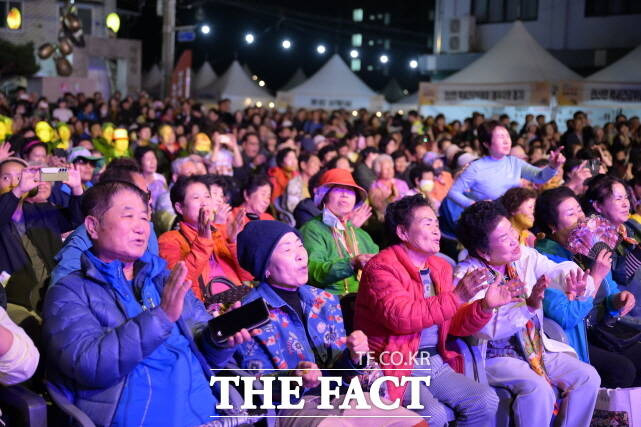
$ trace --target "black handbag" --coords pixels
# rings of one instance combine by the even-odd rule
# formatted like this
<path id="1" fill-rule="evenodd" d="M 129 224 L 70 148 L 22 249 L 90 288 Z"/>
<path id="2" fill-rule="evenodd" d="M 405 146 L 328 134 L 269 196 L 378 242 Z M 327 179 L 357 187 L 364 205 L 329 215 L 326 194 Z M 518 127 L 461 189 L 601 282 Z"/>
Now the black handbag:
<path id="1" fill-rule="evenodd" d="M 591 326 L 588 330 L 588 337 L 590 342 L 600 348 L 613 352 L 622 352 L 641 340 L 641 331 L 614 319 L 609 319 L 608 321 L 600 322 Z"/>

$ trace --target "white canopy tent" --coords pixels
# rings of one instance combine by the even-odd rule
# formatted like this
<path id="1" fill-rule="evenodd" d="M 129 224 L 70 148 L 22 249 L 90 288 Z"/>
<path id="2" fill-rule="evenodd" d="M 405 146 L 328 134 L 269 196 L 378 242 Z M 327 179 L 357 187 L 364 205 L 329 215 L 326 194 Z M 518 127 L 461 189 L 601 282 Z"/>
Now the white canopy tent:
<path id="1" fill-rule="evenodd" d="M 443 80 L 444 83 L 500 84 L 507 83 L 534 82 L 555 82 L 566 80 L 580 79 L 582 77 L 571 70 L 553 56 L 534 39 L 520 21 L 516 21 L 506 35 L 497 42 L 494 46 L 478 59 L 465 68 Z"/>
<path id="2" fill-rule="evenodd" d="M 594 124 L 602 124 L 615 119 L 617 114 L 624 114 L 628 116 L 641 115 L 641 55 L 641 46 L 638 46 L 616 62 L 591 75 L 582 81 L 567 81 L 562 84 L 557 94 L 559 109 L 559 119 L 569 119 L 575 111 L 580 109 L 587 113 Z"/>
<path id="3" fill-rule="evenodd" d="M 396 79 L 392 78 L 386 85 L 382 90 L 381 93 L 385 98 L 388 102 L 392 103 L 397 102 L 402 99 L 405 95 L 404 96 L 403 90 Z"/>
<path id="4" fill-rule="evenodd" d="M 443 80 L 435 83 L 420 83 L 419 98 L 422 113 L 431 115 L 436 109 L 446 114 L 448 120 L 465 118 L 472 111 L 479 111 L 490 117 L 498 112 L 505 112 L 515 119 L 528 113 L 543 114 L 549 119 L 553 116 L 552 100 L 553 87 L 565 80 L 574 80 L 582 78 L 558 60 L 537 42 L 529 33 L 521 21 L 516 21 L 505 35 L 481 57 L 463 69 Z"/>
<path id="5" fill-rule="evenodd" d="M 250 79 L 252 78 L 253 74 L 248 64 L 249 63 L 245 63 L 242 67 L 243 70 L 247 75 Z"/>
<path id="6" fill-rule="evenodd" d="M 419 100 L 418 91 L 405 97 L 401 99 L 394 103 L 390 104 L 389 109 L 391 112 L 395 113 L 399 111 L 406 113 L 410 110 L 418 110 L 419 106 Z"/>
<path id="7" fill-rule="evenodd" d="M 208 61 L 205 61 L 196 74 L 192 81 L 192 85 L 191 90 L 192 95 L 198 95 L 201 90 L 213 84 L 217 77 L 215 72 Z"/>
<path id="8" fill-rule="evenodd" d="M 366 108 L 374 110 L 384 108 L 384 98 L 378 95 L 356 76 L 343 61 L 338 54 L 334 54 L 318 71 L 303 83 L 287 91 L 279 91 L 277 95 L 279 107 L 290 106 L 298 108 L 325 108 L 329 109 L 336 108 Z"/>
<path id="9" fill-rule="evenodd" d="M 229 98 L 234 110 L 241 109 L 259 103 L 266 105 L 274 100 L 270 93 L 253 82 L 240 65 L 238 61 L 234 61 L 224 74 L 217 79 L 210 85 L 200 91 L 202 97 L 220 100 L 225 98 Z M 194 97 L 201 97 L 197 92 Z"/>
<path id="10" fill-rule="evenodd" d="M 301 68 L 298 68 L 295 72 L 286 83 L 282 86 L 280 90 L 282 91 L 286 91 L 291 89 L 303 83 L 307 78 Z"/>
<path id="11" fill-rule="evenodd" d="M 586 78 L 586 81 L 620 83 L 641 83 L 641 44 L 631 51 L 619 60 Z"/>
<path id="12" fill-rule="evenodd" d="M 160 67 L 155 63 L 143 77 L 142 82 L 142 88 L 151 95 L 156 96 L 160 96 L 160 93 L 162 81 L 162 73 Z"/>

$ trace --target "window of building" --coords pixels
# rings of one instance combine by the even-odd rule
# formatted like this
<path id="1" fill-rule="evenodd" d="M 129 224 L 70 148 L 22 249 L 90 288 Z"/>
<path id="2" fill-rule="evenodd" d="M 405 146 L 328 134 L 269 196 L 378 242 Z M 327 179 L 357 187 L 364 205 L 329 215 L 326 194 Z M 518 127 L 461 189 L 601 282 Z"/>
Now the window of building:
<path id="1" fill-rule="evenodd" d="M 522 21 L 535 20 L 538 18 L 538 0 L 473 0 L 472 7 L 472 13 L 476 18 L 477 23 L 481 24 L 486 23 L 493 23 L 512 22 L 516 20 L 524 20 Z"/>
<path id="2" fill-rule="evenodd" d="M 355 72 L 357 72 L 361 70 L 361 60 L 359 59 L 351 59 L 351 70 Z"/>
<path id="3" fill-rule="evenodd" d="M 2 19 L 0 19 L 0 28 L 7 28 L 7 16 L 10 10 L 14 8 L 18 9 L 22 17 L 22 22 L 21 26 L 17 30 L 23 29 L 24 23 L 24 18 L 22 2 L 16 1 L 0 1 L 0 12 Z"/>
<path id="4" fill-rule="evenodd" d="M 586 0 L 585 7 L 585 16 L 588 17 L 606 16 L 615 15 L 622 15 L 641 14 L 641 1 L 635 0 Z"/>
<path id="5" fill-rule="evenodd" d="M 363 9 L 354 9 L 353 12 L 353 21 L 355 22 L 359 22 L 363 21 Z"/>
<path id="6" fill-rule="evenodd" d="M 362 46 L 362 34 L 357 33 L 352 35 L 352 46 L 354 47 L 358 47 Z"/>

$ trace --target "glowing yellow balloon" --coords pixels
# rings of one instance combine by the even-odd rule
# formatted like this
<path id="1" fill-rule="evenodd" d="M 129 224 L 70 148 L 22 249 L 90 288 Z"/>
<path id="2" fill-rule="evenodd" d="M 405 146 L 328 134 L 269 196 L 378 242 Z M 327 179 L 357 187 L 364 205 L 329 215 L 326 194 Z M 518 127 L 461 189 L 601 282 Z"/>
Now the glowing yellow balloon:
<path id="1" fill-rule="evenodd" d="M 55 132 L 48 122 L 42 121 L 36 123 L 35 130 L 36 135 L 42 142 L 47 143 L 53 140 L 55 136 Z"/>
<path id="2" fill-rule="evenodd" d="M 106 21 L 106 26 L 107 28 L 112 30 L 114 33 L 118 33 L 120 26 L 120 18 L 118 14 L 114 12 L 107 14 Z"/>
<path id="3" fill-rule="evenodd" d="M 59 141 L 55 148 L 60 148 L 68 151 L 70 144 L 71 134 L 71 130 L 68 125 L 62 123 L 57 126 L 57 132 L 59 137 Z"/>
<path id="4" fill-rule="evenodd" d="M 17 8 L 11 8 L 8 13 L 6 19 L 7 27 L 11 30 L 17 30 L 21 28 L 22 24 L 22 16 L 20 10 Z"/>
<path id="5" fill-rule="evenodd" d="M 114 130 L 114 125 L 111 123 L 104 123 L 102 127 L 102 135 L 105 140 L 110 144 L 112 143 Z"/>
<path id="6" fill-rule="evenodd" d="M 194 150 L 198 152 L 210 152 L 211 150 L 211 141 L 209 137 L 204 133 L 197 133 L 195 137 L 194 146 Z"/>
<path id="7" fill-rule="evenodd" d="M 114 154 L 118 157 L 126 156 L 128 152 L 129 141 L 128 134 L 127 130 L 123 128 L 118 128 L 113 131 Z"/>

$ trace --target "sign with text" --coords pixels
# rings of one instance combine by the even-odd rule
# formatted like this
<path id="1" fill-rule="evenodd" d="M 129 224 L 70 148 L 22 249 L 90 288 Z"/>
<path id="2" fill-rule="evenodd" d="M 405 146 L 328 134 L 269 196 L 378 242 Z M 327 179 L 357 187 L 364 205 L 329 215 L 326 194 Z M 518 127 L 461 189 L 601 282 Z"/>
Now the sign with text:
<path id="1" fill-rule="evenodd" d="M 599 82 L 578 82 L 572 81 L 562 83 L 557 94 L 557 100 L 559 105 L 569 106 L 576 105 L 602 105 L 617 106 L 633 104 L 641 104 L 641 82 L 637 83 L 621 83 Z"/>
<path id="2" fill-rule="evenodd" d="M 419 105 L 485 105 L 489 104 L 498 105 L 549 105 L 551 97 L 551 88 L 549 84 L 544 82 L 521 83 L 487 84 L 437 83 L 421 82 L 419 86 Z"/>

